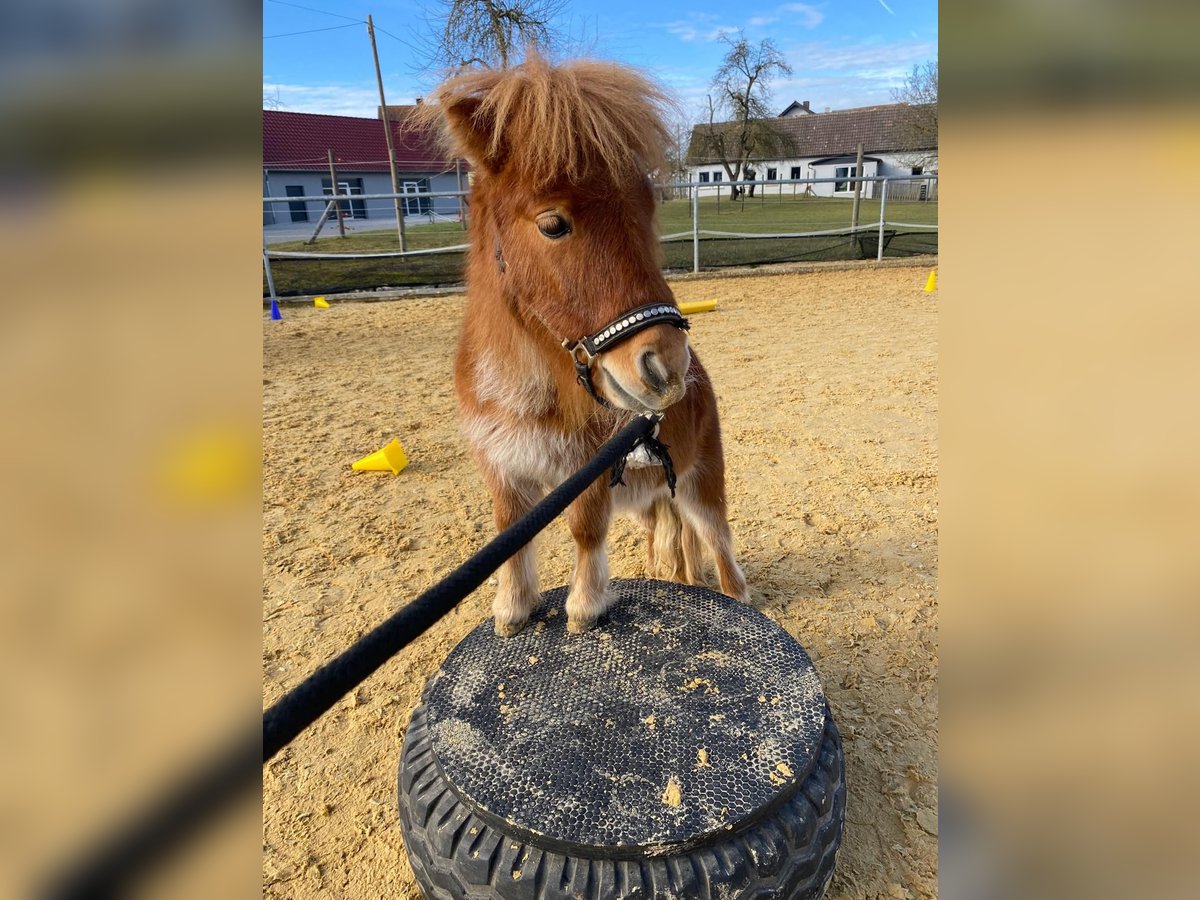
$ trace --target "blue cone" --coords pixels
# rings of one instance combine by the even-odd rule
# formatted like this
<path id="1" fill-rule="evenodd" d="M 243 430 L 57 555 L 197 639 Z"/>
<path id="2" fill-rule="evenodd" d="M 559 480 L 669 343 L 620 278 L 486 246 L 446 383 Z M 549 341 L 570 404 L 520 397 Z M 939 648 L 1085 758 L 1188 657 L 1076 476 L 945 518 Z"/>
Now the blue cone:
<path id="1" fill-rule="evenodd" d="M 281 320 L 282 316 L 276 299 L 272 299 L 271 304 L 271 320 Z"/>

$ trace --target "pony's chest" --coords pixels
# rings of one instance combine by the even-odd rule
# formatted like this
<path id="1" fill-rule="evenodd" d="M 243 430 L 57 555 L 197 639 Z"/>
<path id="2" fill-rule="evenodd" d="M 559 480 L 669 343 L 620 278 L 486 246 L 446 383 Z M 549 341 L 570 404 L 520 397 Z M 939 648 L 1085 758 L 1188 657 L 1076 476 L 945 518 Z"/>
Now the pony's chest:
<path id="1" fill-rule="evenodd" d="M 552 412 L 557 405 L 557 396 L 553 376 L 546 362 L 534 348 L 519 343 L 503 355 L 487 349 L 478 354 L 470 367 L 471 375 L 469 389 L 478 404 L 494 406 L 505 414 L 520 418 L 544 416 Z"/>
<path id="2" fill-rule="evenodd" d="M 552 485 L 561 482 L 585 462 L 590 452 L 583 437 L 517 417 L 477 414 L 464 418 L 463 428 L 467 440 L 489 465 L 513 480 Z"/>

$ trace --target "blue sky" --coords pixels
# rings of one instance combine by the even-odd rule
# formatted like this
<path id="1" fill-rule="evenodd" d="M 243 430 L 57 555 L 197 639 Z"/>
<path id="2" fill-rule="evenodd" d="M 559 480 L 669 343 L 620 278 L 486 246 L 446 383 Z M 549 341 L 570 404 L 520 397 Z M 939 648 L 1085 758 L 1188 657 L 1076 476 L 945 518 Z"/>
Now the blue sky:
<path id="1" fill-rule="evenodd" d="M 742 28 L 750 40 L 771 37 L 793 65 L 794 75 L 774 84 L 775 104 L 780 110 L 793 100 L 810 100 L 814 110 L 837 109 L 890 102 L 890 89 L 900 84 L 913 65 L 937 58 L 937 0 L 834 0 L 806 3 L 775 3 L 764 0 L 719 3 L 708 0 L 569 0 L 563 25 L 593 56 L 636 65 L 671 88 L 698 122 L 708 84 L 726 49 L 719 35 Z M 374 116 L 378 98 L 366 27 L 353 21 L 373 13 L 388 103 L 404 103 L 428 92 L 436 79 L 420 72 L 414 47 L 419 45 L 427 3 L 404 0 L 373 0 L 369 2 L 322 0 L 265 0 L 263 7 L 263 92 L 289 111 Z M 301 34 L 311 29 L 332 29 Z"/>

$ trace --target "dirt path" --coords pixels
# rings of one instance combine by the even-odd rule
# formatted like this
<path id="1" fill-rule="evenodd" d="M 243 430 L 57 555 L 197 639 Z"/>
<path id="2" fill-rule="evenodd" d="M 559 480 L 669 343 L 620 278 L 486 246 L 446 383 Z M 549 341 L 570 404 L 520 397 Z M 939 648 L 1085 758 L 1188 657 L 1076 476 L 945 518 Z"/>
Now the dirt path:
<path id="1" fill-rule="evenodd" d="M 675 285 L 679 300 L 721 299 L 718 313 L 693 316 L 692 341 L 716 383 L 725 434 L 732 528 L 756 605 L 797 638 L 814 658 L 845 740 L 850 789 L 847 829 L 829 898 L 923 898 L 936 896 L 937 728 L 937 296 L 920 292 L 928 271 L 902 268 L 688 282 Z M 457 431 L 450 372 L 461 296 L 286 311 L 284 322 L 264 322 L 264 705 L 457 564 L 492 535 L 490 502 Z M 418 897 L 399 833 L 395 777 L 405 723 L 425 681 L 456 642 L 489 614 L 487 589 L 475 594 L 283 752 L 264 772 L 264 895 L 273 898 Z M 566 527 L 555 522 L 541 540 L 538 558 L 543 587 L 566 582 L 573 558 Z M 396 436 L 413 461 L 400 477 L 352 472 L 348 463 Z M 640 576 L 643 542 L 630 521 L 619 520 L 610 540 L 613 577 Z"/>

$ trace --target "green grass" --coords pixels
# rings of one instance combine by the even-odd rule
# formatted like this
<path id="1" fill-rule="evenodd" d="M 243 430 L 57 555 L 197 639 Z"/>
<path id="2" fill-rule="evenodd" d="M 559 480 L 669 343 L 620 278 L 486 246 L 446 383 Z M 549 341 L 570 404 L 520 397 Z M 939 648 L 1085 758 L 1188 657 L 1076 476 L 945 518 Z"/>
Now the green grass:
<path id="1" fill-rule="evenodd" d="M 449 284 L 462 281 L 463 254 L 455 253 L 424 257 L 357 260 L 272 260 L 272 271 L 280 296 L 418 285 Z M 838 198 L 793 198 L 785 192 L 782 198 L 768 186 L 765 194 L 732 202 L 728 198 L 704 197 L 700 204 L 700 230 L 748 233 L 790 233 L 846 228 L 850 225 L 851 201 Z M 761 239 L 703 240 L 700 261 L 705 268 L 798 260 L 856 259 L 875 256 L 876 237 L 873 232 L 854 238 L 843 236 L 781 240 Z M 326 226 L 326 234 L 311 246 L 299 241 L 271 245 L 272 251 L 377 252 L 398 249 L 396 234 L 387 230 L 337 237 L 336 226 Z M 410 250 L 465 244 L 467 235 L 456 222 L 408 227 L 406 233 Z M 937 224 L 937 202 L 891 201 L 886 209 L 889 221 Z M 666 235 L 691 230 L 692 214 L 689 200 L 671 200 L 660 204 L 659 232 Z M 885 247 L 887 255 L 906 255 L 917 252 L 936 252 L 936 232 L 925 237 L 899 237 Z M 664 266 L 673 269 L 691 269 L 693 248 L 690 239 L 664 245 Z M 863 200 L 860 207 L 860 226 L 879 221 L 879 200 Z"/>

